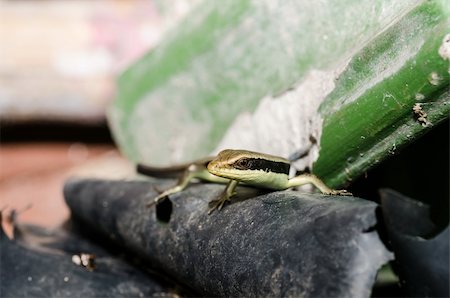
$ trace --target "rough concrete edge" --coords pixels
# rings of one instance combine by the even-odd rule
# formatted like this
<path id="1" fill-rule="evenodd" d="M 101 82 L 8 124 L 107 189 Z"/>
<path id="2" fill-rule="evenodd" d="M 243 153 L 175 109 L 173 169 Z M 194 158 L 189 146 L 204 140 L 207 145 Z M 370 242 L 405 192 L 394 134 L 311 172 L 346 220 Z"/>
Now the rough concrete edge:
<path id="1" fill-rule="evenodd" d="M 304 157 L 293 162 L 294 168 L 300 170 L 310 168 L 319 155 L 320 143 L 323 122 L 323 118 L 318 112 L 318 108 L 326 97 L 335 87 L 335 80 L 344 70 L 348 63 L 348 61 L 333 69 L 327 70 L 313 70 L 308 73 L 300 84 L 277 96 L 270 95 L 262 98 L 258 106 L 253 113 L 244 113 L 238 116 L 212 154 L 215 154 L 223 149 L 229 148 L 244 149 L 263 152 L 288 158 L 294 156 L 303 151 L 307 152 Z"/>

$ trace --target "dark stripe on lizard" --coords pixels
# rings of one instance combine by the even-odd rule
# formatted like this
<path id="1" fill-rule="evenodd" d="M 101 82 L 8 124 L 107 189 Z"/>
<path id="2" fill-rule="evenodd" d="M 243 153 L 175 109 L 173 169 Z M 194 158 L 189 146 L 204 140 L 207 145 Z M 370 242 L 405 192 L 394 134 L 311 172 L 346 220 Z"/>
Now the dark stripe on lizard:
<path id="1" fill-rule="evenodd" d="M 255 158 L 242 158 L 233 163 L 233 167 L 240 170 L 262 170 L 266 172 L 280 173 L 285 174 L 289 174 L 290 164 L 288 163 L 273 161 L 265 159 Z"/>

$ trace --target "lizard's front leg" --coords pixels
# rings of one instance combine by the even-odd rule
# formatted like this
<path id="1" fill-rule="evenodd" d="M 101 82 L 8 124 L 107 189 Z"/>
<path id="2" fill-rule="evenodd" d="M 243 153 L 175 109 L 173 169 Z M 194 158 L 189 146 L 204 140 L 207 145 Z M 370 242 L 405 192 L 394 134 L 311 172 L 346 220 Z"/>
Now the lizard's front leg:
<path id="1" fill-rule="evenodd" d="M 186 170 L 183 175 L 175 186 L 165 191 L 160 194 L 150 202 L 146 205 L 149 207 L 160 202 L 166 198 L 170 195 L 180 192 L 186 188 L 190 182 L 194 179 L 198 179 L 211 182 L 222 183 L 229 181 L 228 179 L 223 178 L 213 175 L 207 171 L 204 165 L 198 164 L 191 164 Z"/>
<path id="2" fill-rule="evenodd" d="M 236 193 L 235 190 L 239 182 L 235 180 L 230 180 L 225 189 L 223 193 L 220 195 L 219 199 L 213 200 L 209 203 L 210 208 L 207 214 L 211 214 L 216 208 L 219 212 L 221 210 L 225 202 L 230 200 L 231 197 Z"/>
<path id="3" fill-rule="evenodd" d="M 169 189 L 168 189 L 161 193 L 150 202 L 145 205 L 148 207 L 150 207 L 156 204 L 157 204 L 172 194 L 177 193 L 181 191 L 186 188 L 186 187 L 193 178 L 195 178 L 195 172 L 188 168 L 175 186 Z"/>

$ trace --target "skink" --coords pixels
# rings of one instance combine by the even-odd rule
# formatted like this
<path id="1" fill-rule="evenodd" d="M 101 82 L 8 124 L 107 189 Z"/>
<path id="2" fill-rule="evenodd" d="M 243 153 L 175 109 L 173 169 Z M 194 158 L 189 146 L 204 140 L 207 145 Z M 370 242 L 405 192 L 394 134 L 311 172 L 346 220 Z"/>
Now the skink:
<path id="1" fill-rule="evenodd" d="M 215 157 L 205 158 L 188 164 L 165 168 L 152 167 L 139 164 L 137 167 L 137 172 L 148 176 L 163 177 L 178 177 L 179 181 L 177 185 L 163 192 L 147 205 L 151 206 L 158 203 L 169 195 L 179 192 L 186 188 L 191 180 L 196 179 L 219 183 L 228 183 L 224 191 L 218 199 L 210 202 L 211 207 L 208 213 L 209 214 L 215 210 L 221 210 L 223 206 L 235 193 L 236 187 L 239 183 L 243 183 L 247 185 L 274 190 L 282 190 L 307 184 L 312 184 L 324 194 L 333 195 L 353 195 L 345 190 L 334 190 L 325 185 L 319 178 L 311 174 L 302 174 L 289 179 L 290 161 L 281 157 L 245 150 L 234 150 L 228 149 L 222 151 Z"/>

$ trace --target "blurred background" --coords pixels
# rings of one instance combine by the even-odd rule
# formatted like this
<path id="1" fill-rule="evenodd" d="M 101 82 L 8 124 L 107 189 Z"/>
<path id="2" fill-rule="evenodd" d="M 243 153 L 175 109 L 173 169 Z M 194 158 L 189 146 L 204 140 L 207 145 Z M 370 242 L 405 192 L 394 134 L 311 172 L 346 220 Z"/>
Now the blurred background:
<path id="1" fill-rule="evenodd" d="M 115 79 L 121 71 L 147 51 L 156 45 L 161 38 L 173 26 L 195 5 L 197 1 L 175 0 L 164 1 L 114 0 L 85 1 L 71 0 L 14 1 L 0 0 L 0 142 L 0 208 L 7 215 L 2 224 L 9 235 L 11 235 L 11 221 L 15 214 L 24 222 L 51 228 L 57 227 L 67 219 L 69 214 L 62 195 L 64 181 L 72 176 L 80 176 L 125 178 L 133 173 L 133 168 L 120 154 L 116 148 L 107 125 L 105 113 L 115 94 Z"/>
<path id="2" fill-rule="evenodd" d="M 21 221 L 50 228 L 58 226 L 68 218 L 69 213 L 62 196 L 64 182 L 71 176 L 81 176 L 112 178 L 127 178 L 134 174 L 133 166 L 118 152 L 109 130 L 106 115 L 109 105 L 115 99 L 117 79 L 121 72 L 157 45 L 201 1 L 197 0 L 99 0 L 95 1 L 75 0 L 0 0 L 0 158 L 0 209 L 9 215 L 14 209 Z M 448 167 L 441 166 L 448 163 L 448 119 L 443 125 L 418 141 L 409 149 L 376 167 L 352 183 L 350 190 L 358 196 L 378 201 L 378 187 L 391 187 L 407 194 L 411 186 L 418 186 L 410 193 L 427 198 L 430 191 L 441 185 L 444 199 L 448 197 Z M 174 71 L 175 84 L 163 87 L 175 98 L 203 79 L 203 68 L 191 69 L 185 68 L 179 75 Z M 214 93 L 220 84 L 210 90 L 202 86 L 192 91 L 213 95 L 199 98 L 199 102 L 219 99 Z M 418 175 L 414 170 L 417 165 L 410 160 L 422 160 L 421 168 L 424 173 L 432 172 L 436 175 Z M 143 125 L 143 132 L 133 130 L 132 139 L 139 139 L 144 132 L 148 136 L 148 126 Z M 448 200 L 440 201 L 445 206 L 436 208 L 445 212 L 444 219 L 448 220 Z M 11 236 L 11 219 L 7 217 L 2 224 Z M 191 49 L 183 44 L 177 50 L 189 49 L 200 55 L 201 47 Z M 240 90 L 242 98 L 246 98 L 250 89 L 245 86 Z M 196 121 L 188 109 L 188 119 L 195 125 Z M 138 121 L 152 119 L 145 114 Z M 178 147 L 183 148 L 182 140 L 174 143 Z M 230 98 L 235 97 L 235 91 L 232 87 Z M 145 96 L 136 98 L 145 102 Z M 224 124 L 214 124 L 225 129 Z M 174 114 L 182 121 L 187 120 Z M 130 86 L 136 83 L 130 79 Z M 424 156 L 430 157 L 425 163 Z M 130 118 L 141 116 L 132 114 Z"/>

